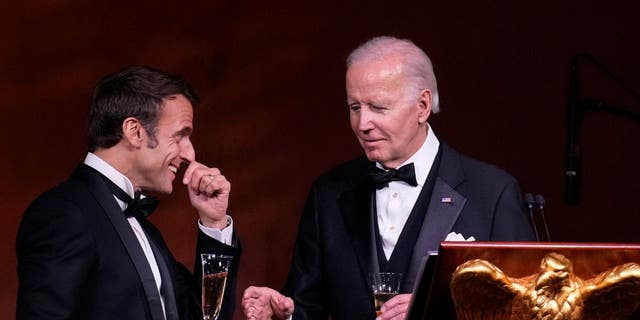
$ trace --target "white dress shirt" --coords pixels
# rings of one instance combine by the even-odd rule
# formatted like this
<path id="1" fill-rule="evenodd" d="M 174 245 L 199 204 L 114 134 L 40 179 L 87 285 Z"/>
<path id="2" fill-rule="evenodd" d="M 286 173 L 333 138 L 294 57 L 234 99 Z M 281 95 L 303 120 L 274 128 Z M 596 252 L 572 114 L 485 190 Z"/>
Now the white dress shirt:
<path id="1" fill-rule="evenodd" d="M 420 148 L 411 157 L 401 164 L 398 168 L 406 164 L 412 163 L 414 164 L 417 186 L 411 186 L 403 181 L 393 181 L 389 183 L 388 187 L 376 190 L 376 198 L 377 220 L 382 243 L 383 250 L 387 259 L 390 259 L 399 237 L 425 183 L 438 151 L 439 145 L 439 141 L 429 125 L 426 140 Z M 376 163 L 377 168 L 384 169 L 380 163 Z"/>

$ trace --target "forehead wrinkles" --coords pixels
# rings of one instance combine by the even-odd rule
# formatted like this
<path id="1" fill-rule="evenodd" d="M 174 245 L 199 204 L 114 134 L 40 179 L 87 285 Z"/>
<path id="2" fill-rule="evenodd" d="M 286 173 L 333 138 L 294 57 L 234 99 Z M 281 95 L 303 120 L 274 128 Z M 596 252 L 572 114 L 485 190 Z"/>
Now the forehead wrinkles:
<path id="1" fill-rule="evenodd" d="M 383 62 L 373 62 L 357 63 L 351 66 L 347 72 L 347 87 L 349 98 L 363 100 L 373 99 L 396 98 L 399 92 L 402 92 L 406 84 L 405 78 L 402 71 L 402 65 L 394 63 Z"/>

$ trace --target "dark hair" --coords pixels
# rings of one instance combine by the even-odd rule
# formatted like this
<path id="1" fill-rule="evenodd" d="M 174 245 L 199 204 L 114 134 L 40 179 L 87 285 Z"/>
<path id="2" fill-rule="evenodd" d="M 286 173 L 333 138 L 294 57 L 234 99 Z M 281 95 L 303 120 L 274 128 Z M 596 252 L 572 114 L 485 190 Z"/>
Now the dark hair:
<path id="1" fill-rule="evenodd" d="M 163 105 L 163 99 L 180 94 L 186 97 L 194 106 L 198 102 L 198 97 L 187 82 L 180 78 L 146 66 L 130 66 L 115 74 L 108 75 L 101 79 L 95 89 L 89 112 L 88 149 L 92 152 L 100 148 L 109 148 L 118 143 L 122 137 L 122 123 L 128 117 L 135 117 L 147 131 L 150 137 L 150 147 L 154 147 L 157 142 L 155 135 L 159 116 L 159 112 Z"/>

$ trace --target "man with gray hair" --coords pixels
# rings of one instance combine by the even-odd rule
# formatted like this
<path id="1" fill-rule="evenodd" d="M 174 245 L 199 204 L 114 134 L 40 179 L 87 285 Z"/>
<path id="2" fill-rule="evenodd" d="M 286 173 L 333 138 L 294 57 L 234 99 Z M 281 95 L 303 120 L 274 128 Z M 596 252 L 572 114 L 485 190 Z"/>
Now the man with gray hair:
<path id="1" fill-rule="evenodd" d="M 351 127 L 366 155 L 334 168 L 313 183 L 301 219 L 290 271 L 282 294 L 267 287 L 248 287 L 243 296 L 243 311 L 249 319 L 318 319 L 376 319 L 370 275 L 380 272 L 402 273 L 400 293 L 382 305 L 378 319 L 404 319 L 408 311 L 411 295 L 421 261 L 428 252 L 438 250 L 440 241 L 455 239 L 473 239 L 481 241 L 532 241 L 535 237 L 525 211 L 517 181 L 507 173 L 495 167 L 466 157 L 439 140 L 428 122 L 429 116 L 439 111 L 439 103 L 436 80 L 430 60 L 424 52 L 409 40 L 378 36 L 370 40 L 351 53 L 347 60 L 346 87 Z"/>

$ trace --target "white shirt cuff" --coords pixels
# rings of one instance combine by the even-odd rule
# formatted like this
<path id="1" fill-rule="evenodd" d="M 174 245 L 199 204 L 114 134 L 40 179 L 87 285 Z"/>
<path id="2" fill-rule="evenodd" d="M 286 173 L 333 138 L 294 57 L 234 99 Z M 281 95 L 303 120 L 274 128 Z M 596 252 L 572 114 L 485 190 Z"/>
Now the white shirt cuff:
<path id="1" fill-rule="evenodd" d="M 227 216 L 227 221 L 229 225 L 221 230 L 216 228 L 211 228 L 204 226 L 198 219 L 198 226 L 200 230 L 208 236 L 214 239 L 227 245 L 232 245 L 233 225 L 233 220 L 231 216 Z"/>

